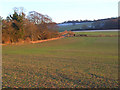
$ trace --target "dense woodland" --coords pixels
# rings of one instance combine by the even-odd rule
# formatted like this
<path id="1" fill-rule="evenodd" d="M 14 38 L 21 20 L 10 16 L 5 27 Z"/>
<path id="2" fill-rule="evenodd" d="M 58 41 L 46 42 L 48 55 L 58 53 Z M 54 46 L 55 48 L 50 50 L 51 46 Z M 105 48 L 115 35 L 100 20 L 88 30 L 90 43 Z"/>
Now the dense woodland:
<path id="1" fill-rule="evenodd" d="M 6 17 L 8 18 L 4 19 L 1 18 L 0 20 L 2 21 L 2 43 L 11 43 L 24 42 L 28 42 L 32 41 L 48 39 L 52 38 L 59 37 L 59 32 L 57 30 L 57 26 L 55 22 L 52 22 L 52 20 L 48 15 L 44 15 L 35 11 L 28 12 L 30 13 L 26 16 L 24 12 L 23 13 L 23 9 L 17 8 L 15 8 L 14 11 L 14 13 Z"/>

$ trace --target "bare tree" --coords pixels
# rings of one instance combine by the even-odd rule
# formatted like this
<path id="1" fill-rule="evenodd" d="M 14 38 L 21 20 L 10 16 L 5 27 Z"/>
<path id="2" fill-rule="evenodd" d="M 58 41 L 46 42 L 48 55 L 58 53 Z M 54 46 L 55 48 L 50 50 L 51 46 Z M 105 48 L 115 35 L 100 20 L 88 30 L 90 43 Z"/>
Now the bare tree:
<path id="1" fill-rule="evenodd" d="M 28 18 L 30 21 L 35 23 L 36 24 L 50 23 L 52 22 L 52 20 L 48 15 L 44 15 L 35 11 L 31 11 L 30 13 L 29 11 Z"/>

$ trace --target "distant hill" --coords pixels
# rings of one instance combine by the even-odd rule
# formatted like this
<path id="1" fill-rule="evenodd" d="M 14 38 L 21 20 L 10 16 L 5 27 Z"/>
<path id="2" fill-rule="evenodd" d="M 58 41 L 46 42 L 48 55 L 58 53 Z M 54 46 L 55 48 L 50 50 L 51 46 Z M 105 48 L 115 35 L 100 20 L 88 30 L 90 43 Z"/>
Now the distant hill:
<path id="1" fill-rule="evenodd" d="M 62 23 L 57 24 L 59 28 L 60 33 L 61 32 L 66 30 L 70 31 L 71 29 L 71 31 L 78 30 L 94 30 L 98 29 L 96 30 L 102 29 L 100 30 L 109 29 L 118 29 L 118 18 L 108 18 L 104 19 L 100 19 L 91 21 L 92 20 L 85 20 L 83 21 L 79 20 L 81 21 L 76 20 L 75 22 L 75 20 L 62 22 Z"/>

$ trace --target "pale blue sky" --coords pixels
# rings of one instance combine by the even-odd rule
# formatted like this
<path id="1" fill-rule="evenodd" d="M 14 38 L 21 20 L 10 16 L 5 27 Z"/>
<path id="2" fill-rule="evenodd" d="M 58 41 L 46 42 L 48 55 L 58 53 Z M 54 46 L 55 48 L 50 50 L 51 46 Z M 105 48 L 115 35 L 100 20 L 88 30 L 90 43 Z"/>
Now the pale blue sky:
<path id="1" fill-rule="evenodd" d="M 8 15 L 13 13 L 13 8 L 16 7 L 23 7 L 25 8 L 25 12 L 27 15 L 29 11 L 36 11 L 45 15 L 46 14 L 51 17 L 53 21 L 58 23 L 61 22 L 68 20 L 82 20 L 89 19 L 87 20 L 99 19 L 113 17 L 117 17 L 118 15 L 118 1 L 120 0 L 0 0 L 0 16 L 4 17 L 4 18 Z"/>

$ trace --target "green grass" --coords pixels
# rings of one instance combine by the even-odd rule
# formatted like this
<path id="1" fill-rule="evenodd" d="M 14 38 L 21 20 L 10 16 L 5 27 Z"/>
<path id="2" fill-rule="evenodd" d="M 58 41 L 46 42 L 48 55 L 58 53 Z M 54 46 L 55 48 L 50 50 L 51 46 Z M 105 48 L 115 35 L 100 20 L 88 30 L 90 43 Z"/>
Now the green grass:
<path id="1" fill-rule="evenodd" d="M 83 88 L 88 87 L 118 87 L 118 42 L 117 37 L 68 37 L 70 38 L 65 38 L 57 40 L 34 44 L 15 45 L 11 45 L 3 46 L 3 54 L 2 52 L 3 58 L 2 62 L 3 68 L 3 87 L 7 87 L 5 88 L 12 87 L 21 87 L 23 88 L 28 87 L 26 88 L 37 87 L 42 88 L 47 87 L 51 88 L 52 87 L 66 88 L 83 87 Z"/>
<path id="2" fill-rule="evenodd" d="M 111 32 L 107 31 L 102 31 L 104 32 L 98 31 L 100 32 L 73 32 L 76 34 L 81 34 L 94 35 L 118 35 L 118 31 L 109 31 Z"/>

